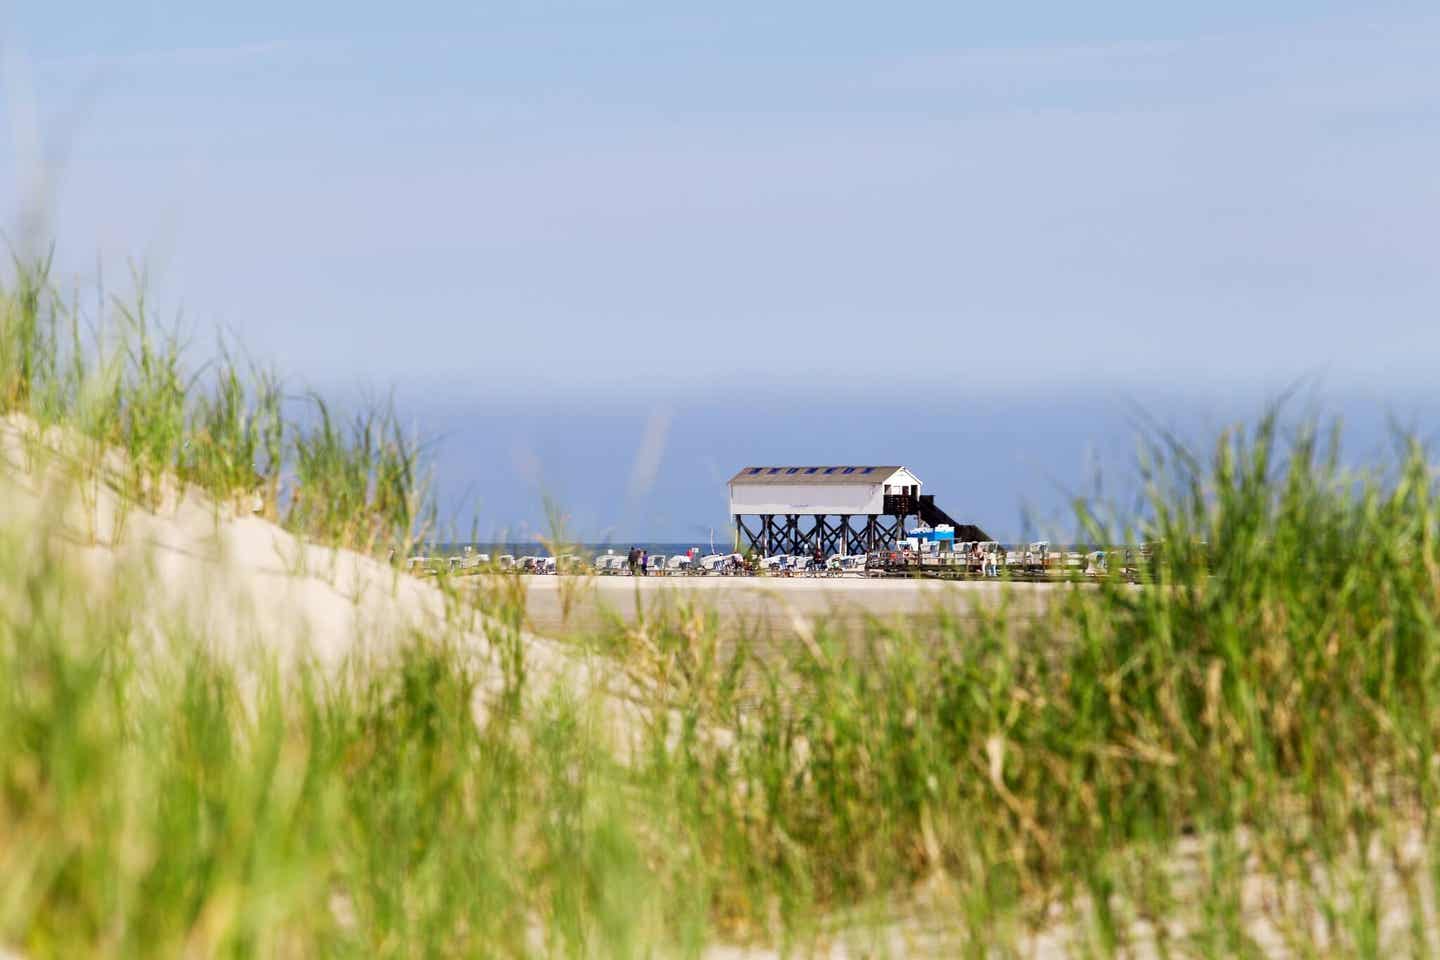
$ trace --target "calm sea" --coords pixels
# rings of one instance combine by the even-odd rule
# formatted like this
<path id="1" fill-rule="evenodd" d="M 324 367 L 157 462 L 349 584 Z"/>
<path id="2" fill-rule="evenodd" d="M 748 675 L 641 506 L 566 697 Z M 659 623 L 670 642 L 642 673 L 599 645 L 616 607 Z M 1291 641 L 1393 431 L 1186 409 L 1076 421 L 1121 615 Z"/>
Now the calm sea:
<path id="1" fill-rule="evenodd" d="M 592 557 L 604 554 L 608 551 L 623 555 L 632 547 L 639 547 L 650 554 L 667 556 L 684 553 L 692 548 L 698 548 L 701 555 L 711 553 L 708 540 L 704 542 L 653 542 L 587 543 L 567 546 L 566 551 Z M 467 546 L 472 547 L 475 552 L 488 554 L 493 557 L 509 554 L 516 556 L 548 556 L 552 553 L 546 545 L 531 541 L 522 543 L 480 542 L 476 543 L 444 542 L 425 546 L 425 552 L 432 556 L 448 556 L 462 554 Z M 728 554 L 731 544 L 716 541 L 714 551 Z"/>

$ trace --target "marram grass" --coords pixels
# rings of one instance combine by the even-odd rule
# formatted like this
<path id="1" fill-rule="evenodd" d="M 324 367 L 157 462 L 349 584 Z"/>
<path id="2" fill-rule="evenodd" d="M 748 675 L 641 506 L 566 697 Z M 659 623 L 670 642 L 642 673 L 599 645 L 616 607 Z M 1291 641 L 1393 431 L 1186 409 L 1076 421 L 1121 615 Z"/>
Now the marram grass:
<path id="1" fill-rule="evenodd" d="M 704 919 L 663 915 L 665 877 L 646 866 L 624 777 L 588 733 L 584 706 L 556 695 L 522 717 L 498 713 L 478 722 L 472 712 L 479 658 L 446 643 L 417 636 L 384 666 L 355 663 L 338 673 L 280 668 L 264 658 L 241 665 L 209 656 L 201 639 L 172 629 L 161 646 L 142 640 L 139 581 L 100 600 L 55 557 L 5 537 L 0 644 L 0 944 L 29 956 L 225 954 L 631 955 Z"/>
<path id="2" fill-rule="evenodd" d="M 192 368 L 179 323 L 160 323 L 147 299 L 144 274 L 134 275 L 134 294 L 127 299 L 97 294 L 99 306 L 85 309 L 79 296 L 64 297 L 51 281 L 49 260 L 18 262 L 9 288 L 0 287 L 0 415 L 21 412 L 44 426 L 63 425 L 104 449 L 119 451 L 125 466 L 120 491 L 127 501 L 155 509 L 165 501 L 167 485 L 195 485 L 219 502 L 262 514 L 317 542 L 363 550 L 402 553 L 432 530 L 434 515 L 416 439 L 408 434 L 389 405 L 374 404 L 339 423 L 321 397 L 287 404 L 278 374 L 253 362 L 242 363 L 222 340 L 216 358 Z"/>
<path id="3" fill-rule="evenodd" d="M 1130 531 L 1106 529 L 1082 506 L 1093 540 L 1159 543 L 1147 585 L 1108 581 L 1058 590 L 1039 618 L 1003 606 L 902 624 L 871 622 L 858 638 L 825 627 L 786 645 L 723 629 L 714 611 L 680 605 L 573 639 L 576 646 L 615 660 L 640 682 L 638 743 L 616 744 L 590 701 L 529 688 L 518 587 L 473 592 L 490 625 L 476 649 L 448 637 L 411 636 L 394 659 L 354 660 L 339 671 L 213 658 L 201 637 L 139 629 L 147 599 L 140 574 L 101 594 L 82 585 L 42 532 L 0 530 L 0 945 L 23 955 L 271 955 L 696 956 L 716 941 L 764 944 L 803 955 L 841 938 L 901 954 L 909 931 L 938 931 L 942 954 L 1249 956 L 1427 956 L 1440 952 L 1436 915 L 1440 710 L 1440 512 L 1429 458 L 1414 444 L 1362 475 L 1341 467 L 1331 437 L 1280 429 L 1275 418 L 1220 439 L 1207 457 L 1167 445 L 1144 466 L 1149 501 Z M 297 530 L 372 550 L 410 534 L 422 517 L 415 451 L 382 419 L 337 420 L 320 401 L 303 429 L 281 417 L 274 382 L 228 362 L 187 377 L 172 339 L 130 327 L 122 352 L 79 343 L 60 304 L 31 278 L 1 297 L 0 401 L 123 449 L 141 502 L 157 476 L 172 472 L 222 498 L 256 491 Z M 475 710 L 491 671 L 503 673 L 503 695 Z"/>

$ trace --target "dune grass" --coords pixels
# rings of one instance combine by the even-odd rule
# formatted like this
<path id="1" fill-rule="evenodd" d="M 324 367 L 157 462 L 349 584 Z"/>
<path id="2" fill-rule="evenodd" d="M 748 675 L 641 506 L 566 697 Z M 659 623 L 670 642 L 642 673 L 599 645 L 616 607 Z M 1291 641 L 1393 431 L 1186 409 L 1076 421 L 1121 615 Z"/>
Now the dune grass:
<path id="1" fill-rule="evenodd" d="M 86 309 L 80 296 L 65 297 L 52 281 L 50 258 L 16 262 L 8 286 L 0 287 L 0 415 L 15 412 L 32 417 L 42 426 L 63 425 L 96 444 L 95 450 L 115 451 L 123 468 L 115 483 L 126 502 L 154 509 L 188 485 L 197 487 L 218 503 L 267 516 L 314 541 L 369 552 L 403 552 L 432 531 L 435 514 L 417 438 L 406 431 L 390 403 L 370 402 L 342 425 L 322 397 L 287 398 L 277 372 L 253 361 L 242 362 L 222 338 L 214 357 L 194 365 L 179 319 L 168 325 L 155 316 L 143 272 L 132 272 L 132 294 L 124 299 L 97 291 L 98 306 Z M 98 459 L 85 467 L 92 476 L 100 471 Z"/>
<path id="2" fill-rule="evenodd" d="M 484 642 L 415 635 L 391 659 L 353 659 L 340 670 L 218 659 L 182 628 L 154 631 L 143 569 L 98 593 L 76 577 L 44 531 L 0 530 L 0 944 L 32 956 L 111 954 L 698 956 L 713 941 L 764 943 L 803 954 L 838 937 L 903 953 L 888 931 L 943 927 L 944 953 L 992 956 L 1049 944 L 1067 955 L 1111 955 L 1137 949 L 1178 956 L 1426 956 L 1440 951 L 1436 916 L 1440 711 L 1440 509 L 1428 454 L 1413 442 L 1366 474 L 1343 469 L 1332 436 L 1270 418 L 1221 438 L 1208 456 L 1161 444 L 1144 466 L 1149 501 L 1130 529 L 1106 527 L 1086 504 L 1078 512 L 1095 543 L 1158 541 L 1150 585 L 1110 580 L 1059 591 L 1040 619 L 1013 617 L 1005 604 L 901 625 L 872 622 L 858 638 L 820 624 L 792 645 L 763 644 L 698 605 L 671 606 L 572 640 L 635 678 L 641 722 L 619 743 L 594 701 L 531 685 L 522 635 L 524 584 L 514 577 L 450 596 L 484 613 Z M 30 275 L 0 298 L 0 396 L 6 406 L 121 449 L 141 506 L 171 474 L 219 499 L 258 493 L 279 519 L 314 538 L 374 551 L 412 533 L 424 510 L 418 451 L 383 413 L 342 421 L 317 398 L 310 417 L 286 419 L 276 378 L 228 361 L 187 374 L 179 339 L 154 332 L 137 302 L 114 350 L 89 340 L 60 298 Z M 488 700 L 479 678 L 500 674 L 503 694 Z"/>
<path id="3" fill-rule="evenodd" d="M 660 915 L 659 878 L 644 865 L 621 775 L 588 731 L 585 706 L 556 695 L 522 715 L 498 711 L 478 722 L 471 712 L 480 660 L 441 639 L 418 637 L 383 667 L 354 662 L 337 675 L 305 666 L 284 671 L 267 658 L 241 664 L 214 659 L 200 639 L 172 629 L 161 642 L 144 641 L 142 577 L 99 599 L 54 556 L 6 536 L 0 621 L 0 879 L 0 942 L 31 955 L 401 954 L 524 955 L 531 952 L 625 956 L 665 934 L 676 919 Z"/>

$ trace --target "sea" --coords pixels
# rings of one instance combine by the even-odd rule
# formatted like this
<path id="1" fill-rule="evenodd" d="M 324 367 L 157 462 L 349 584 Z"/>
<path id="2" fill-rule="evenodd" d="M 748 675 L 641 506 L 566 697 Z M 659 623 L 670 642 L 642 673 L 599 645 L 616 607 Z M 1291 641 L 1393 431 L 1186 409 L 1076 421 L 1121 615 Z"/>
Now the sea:
<path id="1" fill-rule="evenodd" d="M 695 547 L 701 556 L 712 552 L 709 541 L 701 542 L 651 541 L 567 544 L 560 551 L 591 558 L 611 552 L 625 556 L 632 547 L 637 547 L 652 555 L 670 556 L 685 553 Z M 427 555 L 444 557 L 462 555 L 468 546 L 476 553 L 487 554 L 493 558 L 508 554 L 515 556 L 550 556 L 553 552 L 548 545 L 532 541 L 522 542 L 441 542 L 425 545 L 423 552 Z M 729 553 L 733 545 L 716 541 L 713 553 Z"/>

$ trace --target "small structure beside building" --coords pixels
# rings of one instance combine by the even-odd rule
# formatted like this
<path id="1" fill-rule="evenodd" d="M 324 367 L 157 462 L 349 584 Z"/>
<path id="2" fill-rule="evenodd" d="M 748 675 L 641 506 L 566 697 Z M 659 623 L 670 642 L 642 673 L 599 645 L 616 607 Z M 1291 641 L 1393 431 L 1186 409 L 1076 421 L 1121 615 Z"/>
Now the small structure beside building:
<path id="1" fill-rule="evenodd" d="M 958 524 L 934 504 L 934 496 L 921 494 L 922 481 L 906 467 L 895 465 L 853 465 L 845 466 L 753 466 L 743 468 L 729 480 L 730 513 L 735 522 L 739 549 L 752 549 L 764 555 L 813 553 L 817 544 L 824 555 L 868 553 L 892 545 L 903 535 L 905 519 L 912 516 L 928 526 L 951 525 L 957 539 L 981 541 L 991 539 L 975 525 Z"/>

